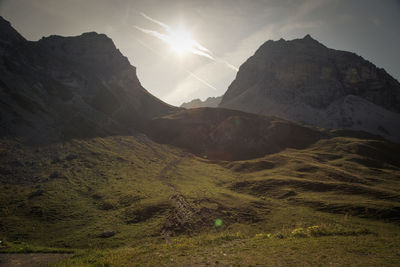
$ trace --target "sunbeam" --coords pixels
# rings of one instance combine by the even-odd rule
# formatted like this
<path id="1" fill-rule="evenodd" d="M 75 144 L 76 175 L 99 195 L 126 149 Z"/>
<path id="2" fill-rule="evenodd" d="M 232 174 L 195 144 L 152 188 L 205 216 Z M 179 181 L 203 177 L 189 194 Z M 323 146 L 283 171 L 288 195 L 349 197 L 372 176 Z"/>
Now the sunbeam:
<path id="1" fill-rule="evenodd" d="M 152 22 L 160 26 L 164 29 L 166 33 L 161 33 L 157 31 L 145 29 L 136 25 L 135 28 L 142 32 L 154 37 L 162 41 L 170 46 L 178 55 L 182 56 L 186 53 L 189 53 L 205 57 L 211 60 L 222 63 L 233 70 L 238 71 L 238 68 L 229 63 L 224 60 L 215 57 L 211 51 L 203 46 L 197 41 L 191 37 L 190 33 L 182 27 L 177 29 L 173 29 L 166 24 L 150 17 L 144 13 L 140 13 L 143 17 Z"/>

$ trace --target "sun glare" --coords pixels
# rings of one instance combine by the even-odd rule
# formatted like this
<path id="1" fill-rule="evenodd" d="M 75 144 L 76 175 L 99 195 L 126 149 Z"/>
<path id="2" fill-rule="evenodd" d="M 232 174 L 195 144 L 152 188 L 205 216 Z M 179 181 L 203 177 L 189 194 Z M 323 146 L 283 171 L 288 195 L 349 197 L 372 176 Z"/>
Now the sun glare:
<path id="1" fill-rule="evenodd" d="M 219 58 L 216 58 L 210 50 L 203 46 L 198 42 L 181 26 L 176 29 L 171 28 L 170 26 L 160 21 L 154 19 L 148 16 L 143 13 L 140 14 L 148 20 L 160 26 L 164 29 L 164 32 L 160 32 L 153 30 L 145 29 L 135 25 L 135 28 L 162 41 L 170 46 L 171 48 L 177 55 L 182 56 L 187 53 L 188 53 L 208 58 L 208 59 L 225 64 L 228 67 L 238 72 L 238 68 L 224 60 Z"/>
<path id="2" fill-rule="evenodd" d="M 195 42 L 191 37 L 191 36 L 188 32 L 183 29 L 179 29 L 176 31 L 174 31 L 170 33 L 169 38 L 169 44 L 173 50 L 175 52 L 180 55 L 184 55 L 184 54 L 193 50 L 194 48 Z"/>

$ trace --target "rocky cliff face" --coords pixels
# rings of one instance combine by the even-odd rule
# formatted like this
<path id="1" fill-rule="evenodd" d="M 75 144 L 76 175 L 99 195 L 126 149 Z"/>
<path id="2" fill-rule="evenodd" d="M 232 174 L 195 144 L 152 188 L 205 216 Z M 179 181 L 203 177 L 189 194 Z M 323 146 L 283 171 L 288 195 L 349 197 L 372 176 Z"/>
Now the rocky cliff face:
<path id="1" fill-rule="evenodd" d="M 240 68 L 236 78 L 229 87 L 222 100 L 220 106 L 262 114 L 279 116 L 287 119 L 327 128 L 341 128 L 366 131 L 383 136 L 391 140 L 400 142 L 400 84 L 383 70 L 353 53 L 329 49 L 308 35 L 301 39 L 286 41 L 282 39 L 278 41 L 266 41 Z"/>
<path id="2" fill-rule="evenodd" d="M 101 136 L 113 134 L 128 134 L 144 127 L 147 121 L 155 116 L 164 115 L 177 109 L 164 103 L 147 92 L 141 85 L 136 75 L 136 70 L 115 46 L 111 39 L 105 35 L 92 32 L 73 37 L 50 36 L 35 42 L 27 41 L 13 29 L 9 23 L 0 17 L 0 135 L 7 135 L 20 136 L 37 141 L 76 137 Z"/>
<path id="3" fill-rule="evenodd" d="M 222 96 L 218 96 L 220 97 L 208 97 L 206 100 L 202 101 L 199 99 L 195 99 L 191 101 L 186 103 L 186 102 L 181 105 L 180 107 L 188 109 L 192 108 L 209 107 L 218 107 L 222 99 Z"/>

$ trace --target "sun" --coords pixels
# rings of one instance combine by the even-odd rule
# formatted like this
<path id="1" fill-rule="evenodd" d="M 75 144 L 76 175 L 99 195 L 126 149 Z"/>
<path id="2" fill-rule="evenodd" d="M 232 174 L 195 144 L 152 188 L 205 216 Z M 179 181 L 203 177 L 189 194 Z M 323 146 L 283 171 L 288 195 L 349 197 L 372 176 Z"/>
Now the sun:
<path id="1" fill-rule="evenodd" d="M 153 30 L 145 29 L 135 25 L 135 28 L 160 40 L 169 45 L 169 47 L 179 55 L 181 56 L 187 53 L 202 56 L 210 59 L 214 61 L 216 60 L 212 52 L 203 46 L 192 37 L 189 31 L 185 30 L 183 24 L 179 25 L 177 28 L 173 28 L 166 24 L 160 21 L 154 19 L 148 16 L 143 13 L 140 14 L 148 20 L 160 26 L 164 29 L 164 32 L 161 32 Z M 228 67 L 234 68 L 234 67 L 226 63 Z"/>
<path id="2" fill-rule="evenodd" d="M 183 55 L 188 52 L 192 52 L 195 47 L 196 42 L 193 40 L 189 32 L 182 28 L 180 28 L 175 31 L 171 31 L 169 35 L 168 42 L 173 51 L 182 56 Z"/>

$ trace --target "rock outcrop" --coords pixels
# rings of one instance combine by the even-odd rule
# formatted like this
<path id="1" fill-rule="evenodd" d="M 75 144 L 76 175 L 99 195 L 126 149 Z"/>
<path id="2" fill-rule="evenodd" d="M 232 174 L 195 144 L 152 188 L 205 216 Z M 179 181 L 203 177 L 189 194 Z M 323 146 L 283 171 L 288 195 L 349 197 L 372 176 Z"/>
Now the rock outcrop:
<path id="1" fill-rule="evenodd" d="M 220 107 L 236 109 L 259 114 L 273 115 L 291 120 L 326 128 L 339 128 L 365 131 L 382 136 L 393 141 L 400 142 L 400 83 L 383 70 L 377 67 L 356 54 L 327 48 L 307 34 L 304 38 L 290 41 L 281 40 L 277 41 L 266 41 L 240 68 L 236 78 L 229 87 L 221 102 Z"/>
<path id="2" fill-rule="evenodd" d="M 192 108 L 209 107 L 218 107 L 222 99 L 222 96 L 218 96 L 220 97 L 208 97 L 206 100 L 202 101 L 199 99 L 195 99 L 189 102 L 187 102 L 183 103 L 180 107 L 188 109 Z"/>
<path id="3" fill-rule="evenodd" d="M 20 136 L 27 139 L 38 142 L 78 137 L 102 136 L 120 134 L 130 134 L 143 128 L 149 119 L 158 116 L 167 114 L 178 109 L 161 101 L 150 94 L 142 87 L 136 75 L 136 70 L 115 46 L 112 40 L 105 35 L 92 32 L 73 37 L 50 36 L 35 42 L 27 41 L 12 28 L 9 22 L 0 17 L 0 135 Z"/>

